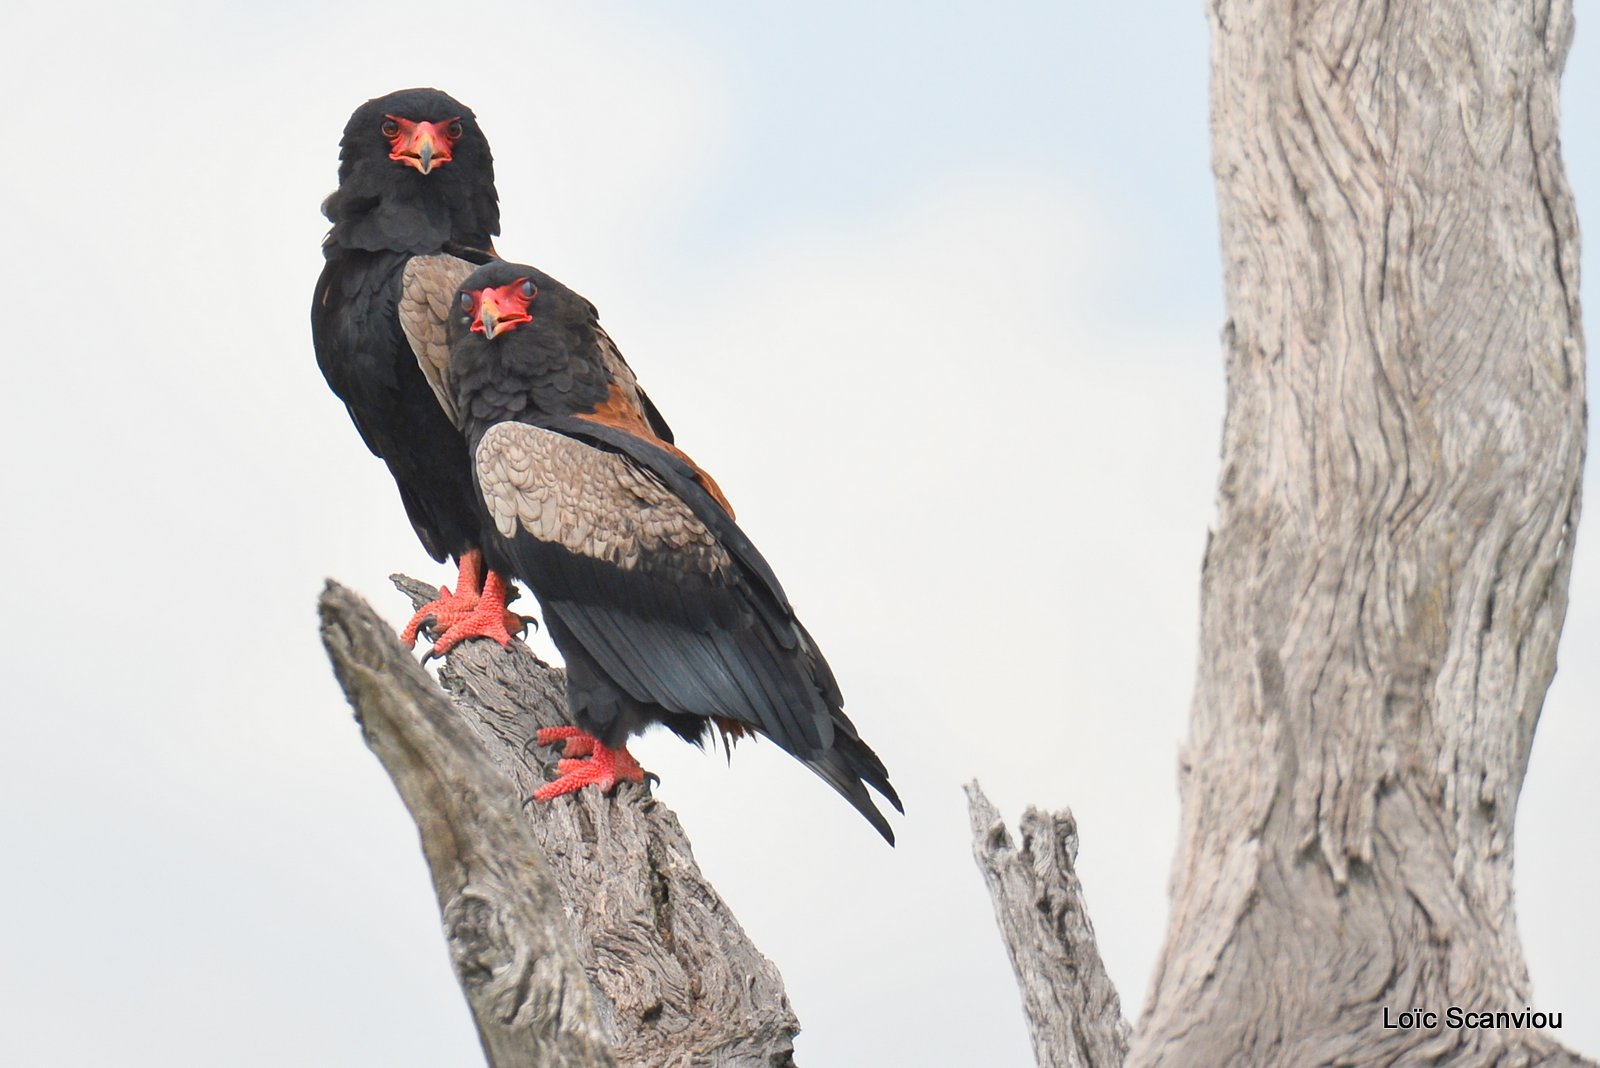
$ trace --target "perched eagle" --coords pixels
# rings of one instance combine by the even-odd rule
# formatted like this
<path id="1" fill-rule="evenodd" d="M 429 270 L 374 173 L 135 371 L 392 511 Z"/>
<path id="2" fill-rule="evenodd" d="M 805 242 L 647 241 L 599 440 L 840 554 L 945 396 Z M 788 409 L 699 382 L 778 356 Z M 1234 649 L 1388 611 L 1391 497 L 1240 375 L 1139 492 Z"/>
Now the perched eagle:
<path id="1" fill-rule="evenodd" d="M 539 599 L 548 633 L 567 663 L 567 704 L 578 728 L 542 732 L 540 742 L 566 741 L 566 756 L 558 778 L 535 793 L 543 801 L 593 783 L 608 791 L 620 780 L 642 781 L 643 773 L 626 748 L 627 737 L 658 721 L 697 745 L 718 729 L 727 737 L 754 731 L 775 741 L 838 790 L 892 844 L 893 832 L 866 789 L 870 786 L 903 812 L 884 765 L 844 715 L 839 685 L 767 563 L 741 530 L 716 482 L 645 419 L 631 374 L 588 301 L 535 268 L 492 261 L 461 282 L 447 326 L 448 356 L 433 372 L 470 450 L 480 526 L 477 539 L 491 568 L 522 579 Z M 433 303 L 427 279 L 416 273 L 404 302 Z"/>
<path id="2" fill-rule="evenodd" d="M 428 620 L 438 636 L 433 652 L 442 653 L 464 638 L 487 635 L 506 645 L 523 621 L 504 609 L 508 587 L 500 575 L 483 573 L 475 483 L 467 453 L 429 370 L 443 355 L 443 319 L 454 292 L 446 292 L 437 306 L 399 307 L 406 276 L 420 268 L 459 280 L 493 257 L 492 242 L 500 227 L 491 150 L 472 110 L 439 90 L 418 88 L 395 92 L 364 103 L 348 120 L 341 143 L 339 186 L 322 208 L 333 225 L 324 242 L 325 265 L 316 286 L 310 319 L 318 364 L 372 452 L 384 460 L 396 482 L 405 510 L 425 549 L 438 561 L 453 556 L 459 563 L 458 583 L 416 613 L 402 634 L 409 644 Z M 660 435 L 670 440 L 670 432 L 653 408 L 640 411 Z M 440 338 L 437 349 L 428 349 L 426 338 Z"/>

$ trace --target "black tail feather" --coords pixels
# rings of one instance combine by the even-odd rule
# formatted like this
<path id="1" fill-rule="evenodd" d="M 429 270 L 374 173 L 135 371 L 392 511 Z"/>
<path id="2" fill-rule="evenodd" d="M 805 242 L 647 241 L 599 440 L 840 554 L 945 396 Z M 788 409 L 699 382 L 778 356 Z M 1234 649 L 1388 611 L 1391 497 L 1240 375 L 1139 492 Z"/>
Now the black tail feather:
<path id="1" fill-rule="evenodd" d="M 888 780 L 886 768 L 874 752 L 854 734 L 840 730 L 835 737 L 835 744 L 822 756 L 815 758 L 799 758 L 857 809 L 891 846 L 895 844 L 895 837 L 887 820 L 874 803 L 866 787 L 871 786 L 899 812 L 905 812 L 900 798 Z"/>

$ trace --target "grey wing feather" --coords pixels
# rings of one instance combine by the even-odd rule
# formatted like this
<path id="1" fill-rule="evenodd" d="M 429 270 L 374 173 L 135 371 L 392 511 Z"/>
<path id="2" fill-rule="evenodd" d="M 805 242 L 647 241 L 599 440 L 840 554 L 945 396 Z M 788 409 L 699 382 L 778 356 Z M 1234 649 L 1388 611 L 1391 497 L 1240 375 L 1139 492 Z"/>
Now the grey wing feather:
<path id="1" fill-rule="evenodd" d="M 768 626 L 786 622 L 759 618 L 740 582 L 734 560 L 712 530 L 652 472 L 624 457 L 534 425 L 506 422 L 488 429 L 474 454 L 480 491 L 496 530 L 517 557 L 516 544 L 523 538 L 569 555 L 520 558 L 541 599 L 560 606 L 561 616 L 595 659 L 633 696 L 682 713 L 717 714 L 753 723 L 783 745 L 803 755 L 817 755 L 831 743 L 832 727 L 823 687 Z"/>
<path id="2" fill-rule="evenodd" d="M 477 268 L 470 262 L 443 253 L 409 258 L 403 271 L 401 296 L 397 309 L 399 320 L 424 375 L 444 411 L 457 426 L 461 426 L 450 375 L 450 352 L 447 335 L 448 317 L 453 313 L 458 287 Z"/>

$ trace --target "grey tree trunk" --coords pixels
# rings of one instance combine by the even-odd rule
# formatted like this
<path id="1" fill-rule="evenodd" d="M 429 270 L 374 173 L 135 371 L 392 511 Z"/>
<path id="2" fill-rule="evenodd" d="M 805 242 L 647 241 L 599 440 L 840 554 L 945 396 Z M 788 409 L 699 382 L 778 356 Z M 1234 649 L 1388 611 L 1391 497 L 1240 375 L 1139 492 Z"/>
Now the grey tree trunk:
<path id="1" fill-rule="evenodd" d="M 438 895 L 447 944 L 490 1064 L 501 1068 L 615 1068 L 551 871 L 518 811 L 511 785 L 433 682 L 396 641 L 386 624 L 351 592 L 330 582 L 320 601 L 324 643 L 369 745 L 390 775 L 416 821 Z"/>
<path id="2" fill-rule="evenodd" d="M 1129 1058 L 1129 1065 L 1573 1063 L 1547 1035 L 1532 1030 L 1384 1029 L 1382 1009 L 1523 1010 L 1532 1000 L 1512 907 L 1512 844 L 1517 802 L 1566 607 L 1585 440 L 1583 346 L 1578 303 L 1578 229 L 1558 150 L 1558 82 L 1573 30 L 1568 0 L 1295 3 L 1288 0 L 1222 0 L 1212 5 L 1212 129 L 1225 269 L 1228 400 L 1217 525 L 1203 564 L 1201 662 L 1181 777 L 1184 812 L 1168 939 Z"/>
<path id="3" fill-rule="evenodd" d="M 1183 820 L 1167 942 L 1126 1061 L 1129 1066 L 1585 1065 L 1535 1028 L 1450 1028 L 1447 1010 L 1521 1013 L 1533 1004 L 1512 908 L 1512 844 L 1517 802 L 1565 613 L 1585 440 L 1583 341 L 1578 307 L 1578 224 L 1558 153 L 1558 82 L 1573 29 L 1570 2 L 1213 0 L 1212 127 L 1228 317 L 1223 339 L 1229 388 L 1217 526 L 1203 562 L 1201 661 L 1181 774 Z M 1100 961 L 1085 923 L 1049 932 L 1036 915 L 1049 894 L 995 894 L 1035 1031 L 1054 1028 L 1057 1048 L 1106 1019 L 1093 975 Z M 1048 973 L 1022 964 L 1053 948 L 1069 962 L 1050 999 L 1029 994 Z M 1417 1008 L 1438 1013 L 1438 1026 L 1385 1027 Z M 973 801 L 976 848 L 996 834 Z"/>
<path id="4" fill-rule="evenodd" d="M 321 602 L 325 644 L 370 745 L 384 763 L 419 827 L 439 898 L 447 944 L 493 1068 L 564 1068 L 615 1063 L 636 1068 L 781 1068 L 792 1063 L 797 1023 L 776 968 L 757 950 L 695 863 L 687 838 L 674 815 L 641 785 L 624 784 L 609 798 L 589 789 L 548 804 L 524 803 L 545 779 L 560 754 L 528 744 L 540 727 L 565 725 L 562 676 L 518 644 L 506 651 L 491 642 L 464 642 L 439 671 L 448 699 L 361 599 L 331 583 Z M 396 577 L 417 604 L 432 598 L 433 589 Z"/>

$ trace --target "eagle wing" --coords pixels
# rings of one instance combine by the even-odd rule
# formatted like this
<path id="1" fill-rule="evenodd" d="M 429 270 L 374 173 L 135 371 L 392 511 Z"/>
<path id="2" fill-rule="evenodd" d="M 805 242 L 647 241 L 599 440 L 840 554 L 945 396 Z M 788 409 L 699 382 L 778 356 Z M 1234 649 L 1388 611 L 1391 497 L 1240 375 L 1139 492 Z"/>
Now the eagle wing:
<path id="1" fill-rule="evenodd" d="M 459 287 L 476 268 L 476 264 L 452 255 L 442 254 L 412 256 L 405 265 L 397 311 L 400 323 L 424 376 L 443 409 L 455 425 L 461 426 L 450 374 L 450 351 L 447 334 L 447 322 L 454 309 Z"/>

